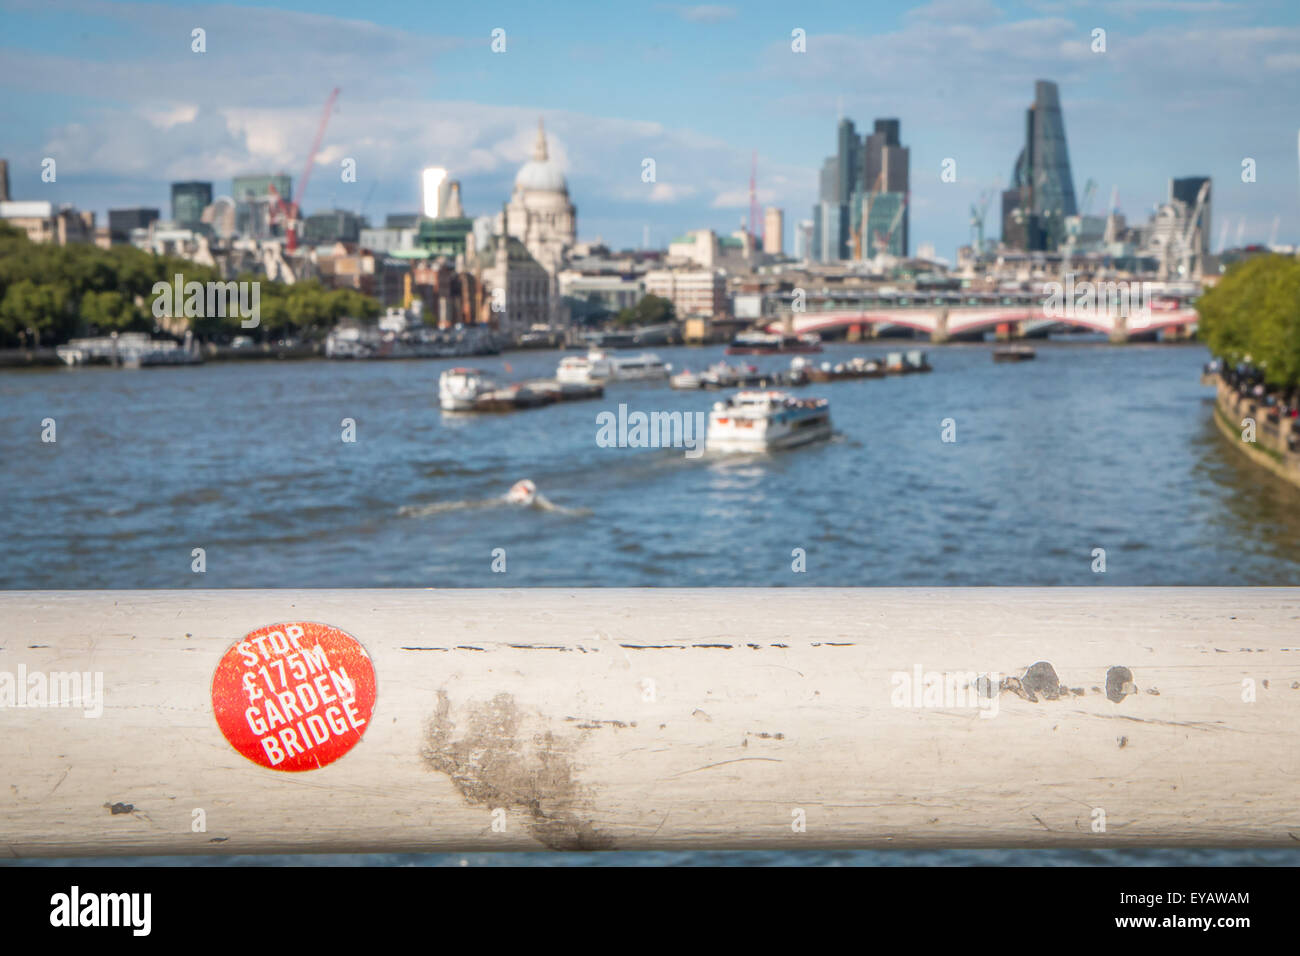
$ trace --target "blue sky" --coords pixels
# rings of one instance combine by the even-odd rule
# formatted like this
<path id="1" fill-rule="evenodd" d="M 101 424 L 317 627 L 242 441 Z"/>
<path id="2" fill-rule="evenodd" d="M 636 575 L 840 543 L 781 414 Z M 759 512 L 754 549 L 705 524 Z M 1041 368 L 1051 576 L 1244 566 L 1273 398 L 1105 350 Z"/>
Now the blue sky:
<path id="1" fill-rule="evenodd" d="M 0 155 L 9 159 L 16 198 L 47 198 L 95 210 L 137 205 L 168 207 L 169 181 L 210 178 L 222 194 L 234 173 L 282 169 L 298 176 L 330 88 L 342 88 L 304 203 L 307 212 L 336 205 L 366 212 L 372 219 L 418 208 L 418 169 L 446 165 L 460 181 L 468 213 L 493 213 L 508 196 L 514 173 L 531 151 L 538 115 L 543 116 L 578 210 L 579 236 L 626 247 L 640 244 L 645 226 L 655 246 L 690 228 L 734 229 L 746 213 L 751 152 L 757 149 L 759 201 L 785 208 L 787 225 L 807 217 L 840 111 L 864 128 L 877 116 L 899 117 L 912 160 L 911 235 L 947 256 L 970 238 L 969 207 L 982 190 L 1007 184 L 1036 78 L 1059 83 L 1077 194 L 1090 177 L 1098 183 L 1093 212 L 1103 211 L 1114 187 L 1129 219 L 1144 219 L 1173 176 L 1208 174 L 1215 178 L 1213 244 L 1228 224 L 1227 242 L 1267 240 L 1278 218 L 1278 241 L 1300 242 L 1300 5 L 1288 0 L 1118 0 L 1114 2 L 943 0 L 922 5 L 862 2 L 688 4 L 587 2 L 463 3 L 301 0 L 271 4 L 143 3 L 96 0 L 0 0 Z M 358 182 L 342 183 L 338 166 L 345 156 L 357 160 Z M 58 161 L 57 182 L 40 182 L 41 158 Z M 194 27 L 207 31 L 207 53 L 190 52 Z M 642 159 L 656 159 L 657 182 L 641 182 Z M 807 31 L 807 53 L 791 52 L 793 29 Z M 494 28 L 506 30 L 506 53 L 489 49 Z M 957 161 L 957 182 L 940 181 L 941 163 Z M 1241 182 L 1241 162 L 1255 159 L 1256 182 Z M 1106 52 L 1089 49 L 1096 28 L 1106 30 Z"/>

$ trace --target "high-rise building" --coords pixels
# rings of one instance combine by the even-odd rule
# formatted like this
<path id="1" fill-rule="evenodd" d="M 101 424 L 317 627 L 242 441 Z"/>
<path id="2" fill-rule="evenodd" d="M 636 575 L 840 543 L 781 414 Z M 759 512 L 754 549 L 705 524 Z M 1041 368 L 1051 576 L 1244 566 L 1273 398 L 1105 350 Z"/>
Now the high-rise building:
<path id="1" fill-rule="evenodd" d="M 818 202 L 838 202 L 838 158 L 833 156 L 825 160 L 820 174 Z"/>
<path id="2" fill-rule="evenodd" d="M 1202 186 L 1208 186 L 1211 181 L 1209 176 L 1192 176 L 1170 179 L 1169 197 L 1170 201 L 1178 201 L 1186 205 L 1188 217 L 1194 214 Z M 1204 256 L 1210 252 L 1212 188 L 1207 188 L 1204 203 L 1198 223 L 1195 228 L 1199 229 L 1199 252 Z"/>
<path id="3" fill-rule="evenodd" d="M 907 254 L 905 239 L 906 197 L 903 193 L 882 191 L 869 193 L 863 199 L 863 226 L 864 247 L 862 252 L 863 258 L 881 254 L 904 258 Z"/>
<path id="4" fill-rule="evenodd" d="M 840 119 L 837 129 L 836 182 L 835 201 L 848 204 L 861 179 L 862 144 L 857 135 L 854 123 L 848 119 Z"/>
<path id="5" fill-rule="evenodd" d="M 814 261 L 833 261 L 843 258 L 843 251 L 838 245 L 832 249 L 824 250 L 821 245 L 823 237 L 823 212 L 826 207 L 842 205 L 839 198 L 841 193 L 840 161 L 838 156 L 831 156 L 825 160 L 820 174 L 819 187 L 819 200 L 813 211 L 814 224 L 813 257 Z M 838 212 L 834 218 L 838 222 Z"/>
<path id="6" fill-rule="evenodd" d="M 1025 144 L 1017 158 L 1010 188 L 1003 193 L 1003 242 L 1010 246 L 1031 251 L 1056 250 L 1065 239 L 1065 218 L 1078 215 L 1058 89 L 1054 82 L 1040 80 L 1035 83 L 1035 99 L 1026 114 Z"/>
<path id="7" fill-rule="evenodd" d="M 283 174 L 258 174 L 232 177 L 232 194 L 236 203 L 252 199 L 263 199 L 269 196 L 272 187 L 286 202 L 292 199 L 291 191 L 292 181 L 290 175 Z"/>
<path id="8" fill-rule="evenodd" d="M 811 256 L 814 224 L 812 220 L 801 220 L 794 226 L 793 247 L 793 254 L 795 259 L 801 261 L 807 261 Z"/>
<path id="9" fill-rule="evenodd" d="M 292 180 L 288 174 L 257 174 L 234 177 L 232 181 L 232 196 L 236 205 L 236 229 L 239 234 L 257 238 L 266 238 L 272 236 L 271 189 L 286 203 L 292 200 Z"/>
<path id="10" fill-rule="evenodd" d="M 303 224 L 303 241 L 310 244 L 321 245 L 337 242 L 355 243 L 359 241 L 361 229 L 366 228 L 366 222 L 351 211 L 336 209 L 328 211 L 315 213 L 305 218 Z"/>
<path id="11" fill-rule="evenodd" d="M 882 168 L 882 152 L 885 146 L 900 147 L 900 122 L 896 119 L 877 119 L 874 123 L 873 132 L 864 137 L 863 192 L 886 191 L 884 185 L 878 182 Z"/>
<path id="12" fill-rule="evenodd" d="M 11 201 L 8 167 L 8 161 L 4 159 L 0 159 L 0 202 L 6 202 Z"/>
<path id="13" fill-rule="evenodd" d="M 142 228 L 148 228 L 152 223 L 160 218 L 159 210 L 151 208 L 131 208 L 125 209 L 109 210 L 108 215 L 109 238 L 111 243 L 116 244 L 129 243 L 133 229 Z"/>
<path id="14" fill-rule="evenodd" d="M 422 198 L 422 214 L 427 218 L 434 219 L 439 218 L 446 203 L 448 187 L 448 173 L 446 169 L 441 167 L 425 167 L 422 172 L 421 178 Z"/>
<path id="15" fill-rule="evenodd" d="M 171 218 L 178 228 L 198 229 L 201 225 L 203 210 L 213 202 L 212 182 L 190 181 L 192 182 L 175 182 L 171 184 Z"/>
<path id="16" fill-rule="evenodd" d="M 814 211 L 817 233 L 814 238 L 814 258 L 818 261 L 829 263 L 844 260 L 849 228 L 849 209 L 846 203 L 822 202 Z"/>
<path id="17" fill-rule="evenodd" d="M 837 124 L 836 137 L 836 155 L 826 158 L 820 174 L 818 204 L 813 211 L 814 222 L 812 258 L 817 261 L 830 262 L 846 259 L 851 255 L 852 228 L 857 222 L 851 208 L 856 204 L 862 177 L 863 148 L 853 121 L 843 117 Z"/>
<path id="18" fill-rule="evenodd" d="M 782 209 L 775 207 L 769 207 L 765 210 L 764 223 L 763 252 L 779 256 L 784 253 L 784 218 Z"/>
<path id="19" fill-rule="evenodd" d="M 879 118 L 874 121 L 873 132 L 864 137 L 861 187 L 863 194 L 886 193 L 902 196 L 901 217 L 890 232 L 889 253 L 901 257 L 907 256 L 910 248 L 909 215 L 906 198 L 910 191 L 910 149 L 901 144 L 900 120 L 893 118 Z M 866 258 L 876 253 L 878 244 L 875 232 L 868 232 L 862 244 L 861 255 Z M 895 200 L 887 200 L 884 205 L 872 204 L 878 216 L 884 215 L 883 210 L 889 206 L 891 222 L 898 209 L 891 205 Z M 880 222 L 867 222 L 867 230 L 877 229 Z M 860 204 L 859 208 L 866 209 L 866 204 Z"/>

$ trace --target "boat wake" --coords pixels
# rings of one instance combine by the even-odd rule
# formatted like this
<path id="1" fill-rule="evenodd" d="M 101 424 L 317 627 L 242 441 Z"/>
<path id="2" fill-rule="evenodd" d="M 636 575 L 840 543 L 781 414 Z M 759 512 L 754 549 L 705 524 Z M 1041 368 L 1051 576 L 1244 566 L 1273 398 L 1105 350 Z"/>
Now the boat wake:
<path id="1" fill-rule="evenodd" d="M 487 499 L 467 501 L 439 502 L 422 505 L 406 505 L 399 508 L 398 515 L 404 517 L 424 517 L 451 512 L 504 507 L 535 510 L 577 517 L 590 516 L 593 512 L 586 508 L 571 508 L 556 504 L 537 491 L 535 485 L 528 478 L 516 483 L 505 495 Z"/>

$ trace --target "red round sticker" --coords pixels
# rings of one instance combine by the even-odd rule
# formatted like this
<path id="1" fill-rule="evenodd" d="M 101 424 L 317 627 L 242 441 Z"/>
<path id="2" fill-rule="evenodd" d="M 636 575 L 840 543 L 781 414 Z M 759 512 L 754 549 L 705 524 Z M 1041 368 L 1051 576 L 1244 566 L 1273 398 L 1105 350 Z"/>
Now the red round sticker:
<path id="1" fill-rule="evenodd" d="M 321 768 L 347 753 L 361 738 L 370 721 L 377 694 L 374 670 L 367 652 L 355 638 L 336 628 L 311 621 L 271 625 L 252 631 L 228 650 L 216 668 L 212 685 L 213 708 L 220 730 L 234 749 L 255 763 L 281 771 L 301 771 Z"/>

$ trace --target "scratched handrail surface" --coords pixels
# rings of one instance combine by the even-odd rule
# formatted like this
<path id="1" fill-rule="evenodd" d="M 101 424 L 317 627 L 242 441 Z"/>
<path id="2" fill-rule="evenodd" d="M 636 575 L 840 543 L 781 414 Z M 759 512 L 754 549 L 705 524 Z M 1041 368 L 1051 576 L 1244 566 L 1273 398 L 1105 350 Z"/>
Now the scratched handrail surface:
<path id="1" fill-rule="evenodd" d="M 0 592 L 0 767 L 0 851 L 14 857 L 217 852 L 1047 846 L 1294 846 L 1300 839 L 1300 590 L 1294 589 L 899 589 L 107 591 Z"/>

